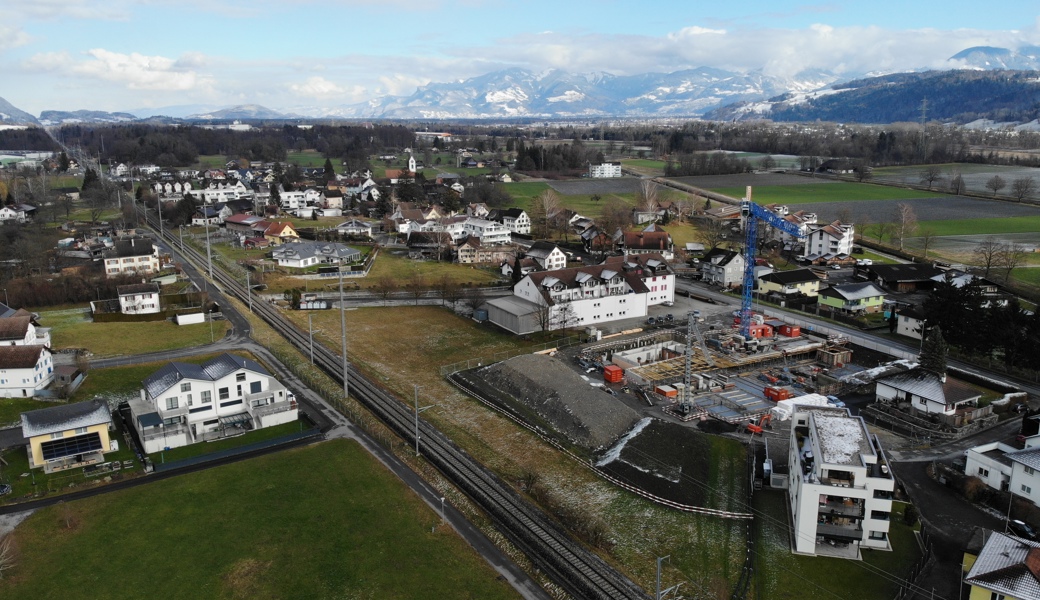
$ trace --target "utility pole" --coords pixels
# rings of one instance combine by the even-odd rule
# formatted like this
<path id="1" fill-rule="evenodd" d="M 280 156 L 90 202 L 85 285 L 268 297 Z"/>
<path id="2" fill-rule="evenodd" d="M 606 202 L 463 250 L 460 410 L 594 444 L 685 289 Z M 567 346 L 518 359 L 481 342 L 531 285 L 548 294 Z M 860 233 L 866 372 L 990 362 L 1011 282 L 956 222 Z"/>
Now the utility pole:
<path id="1" fill-rule="evenodd" d="M 205 218 L 206 228 L 206 238 L 207 260 L 208 265 L 209 277 L 211 280 L 213 277 L 213 272 L 211 252 L 210 242 L 209 225 L 209 220 L 208 216 L 204 214 Z"/>
<path id="2" fill-rule="evenodd" d="M 669 559 L 670 555 L 663 557 L 658 557 L 656 560 L 657 565 L 656 574 L 656 589 L 655 600 L 664 600 L 665 596 L 674 591 L 681 585 L 681 582 L 669 588 L 662 590 L 661 587 L 661 570 L 662 562 Z"/>
<path id="3" fill-rule="evenodd" d="M 313 326 L 312 322 L 313 312 L 308 312 L 309 338 L 310 362 L 312 366 L 314 363 L 313 336 Z"/>
<path id="4" fill-rule="evenodd" d="M 252 298 L 250 282 L 250 272 L 247 266 L 246 273 L 246 291 L 248 300 L 249 312 L 251 313 L 253 312 L 252 305 Z"/>
<path id="5" fill-rule="evenodd" d="M 416 457 L 420 457 L 419 444 L 420 437 L 419 432 L 419 414 L 433 407 L 435 405 L 430 405 L 420 408 L 418 404 L 418 391 L 420 386 L 416 384 L 414 387 L 414 405 L 415 409 L 414 418 L 414 427 L 415 447 Z"/>
<path id="6" fill-rule="evenodd" d="M 341 316 L 342 362 L 344 399 L 349 398 L 349 378 L 348 369 L 347 346 L 345 311 L 345 303 L 343 285 L 342 260 L 338 263 L 339 285 L 339 297 Z"/>

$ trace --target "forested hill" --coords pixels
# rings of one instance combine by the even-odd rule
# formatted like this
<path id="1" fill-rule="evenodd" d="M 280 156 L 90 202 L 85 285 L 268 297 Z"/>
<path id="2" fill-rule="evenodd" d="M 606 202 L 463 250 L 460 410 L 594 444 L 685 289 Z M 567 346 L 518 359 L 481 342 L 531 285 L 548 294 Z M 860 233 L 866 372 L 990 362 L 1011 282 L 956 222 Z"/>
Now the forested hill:
<path id="1" fill-rule="evenodd" d="M 958 70 L 917 73 L 903 73 L 857 80 L 835 85 L 828 89 L 806 94 L 787 94 L 773 98 L 764 103 L 743 103 L 726 106 L 705 116 L 709 119 L 727 120 L 757 118 L 767 118 L 776 121 L 810 122 L 815 120 L 854 123 L 887 123 L 917 121 L 921 119 L 966 123 L 983 118 L 998 121 L 1028 122 L 1040 117 L 1040 71 L 991 71 Z"/>

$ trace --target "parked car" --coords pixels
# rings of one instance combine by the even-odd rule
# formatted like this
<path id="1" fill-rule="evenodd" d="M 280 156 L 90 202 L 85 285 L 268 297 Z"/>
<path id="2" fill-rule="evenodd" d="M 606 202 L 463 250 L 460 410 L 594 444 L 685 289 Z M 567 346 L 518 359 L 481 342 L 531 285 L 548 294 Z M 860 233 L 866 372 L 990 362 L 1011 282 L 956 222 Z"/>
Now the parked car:
<path id="1" fill-rule="evenodd" d="M 662 303 L 663 306 L 670 307 L 674 306 L 674 301 L 666 301 Z"/>
<path id="2" fill-rule="evenodd" d="M 0 496 L 3 496 L 11 493 L 12 491 L 12 486 L 8 484 L 0 484 Z"/>
<path id="3" fill-rule="evenodd" d="M 843 268 L 842 265 L 838 264 L 832 264 L 834 265 L 830 265 L 830 268 L 834 270 L 839 270 Z"/>
<path id="4" fill-rule="evenodd" d="M 847 405 L 837 397 L 832 395 L 827 395 L 827 402 L 831 405 L 839 408 L 843 408 Z"/>
<path id="5" fill-rule="evenodd" d="M 665 320 L 669 322 L 673 321 L 674 319 L 674 315 L 670 313 L 665 316 Z"/>
<path id="6" fill-rule="evenodd" d="M 647 324 L 652 326 L 657 324 L 657 320 L 653 317 L 649 317 L 647 320 Z"/>
<path id="7" fill-rule="evenodd" d="M 1007 526 L 1009 531 L 1016 536 L 1022 538 L 1035 541 L 1037 540 L 1037 532 L 1032 526 L 1020 520 L 1009 520 Z"/>

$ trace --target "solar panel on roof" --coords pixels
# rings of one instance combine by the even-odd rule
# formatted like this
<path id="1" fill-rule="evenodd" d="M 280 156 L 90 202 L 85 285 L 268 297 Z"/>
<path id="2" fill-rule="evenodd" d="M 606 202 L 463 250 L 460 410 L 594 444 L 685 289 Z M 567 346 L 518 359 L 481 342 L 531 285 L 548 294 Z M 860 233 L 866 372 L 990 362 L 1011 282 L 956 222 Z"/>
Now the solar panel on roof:
<path id="1" fill-rule="evenodd" d="M 103 449 L 99 433 L 93 432 L 73 437 L 47 441 L 40 445 L 44 460 L 49 461 Z"/>

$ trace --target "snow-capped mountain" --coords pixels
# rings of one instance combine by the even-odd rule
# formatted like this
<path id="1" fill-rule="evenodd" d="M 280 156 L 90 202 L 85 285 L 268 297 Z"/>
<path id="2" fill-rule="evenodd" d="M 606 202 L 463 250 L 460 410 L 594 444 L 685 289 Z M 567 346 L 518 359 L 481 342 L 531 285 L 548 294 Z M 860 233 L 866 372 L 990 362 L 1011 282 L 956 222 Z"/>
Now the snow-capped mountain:
<path id="1" fill-rule="evenodd" d="M 137 120 L 137 116 L 129 113 L 82 110 L 72 111 L 62 111 L 48 110 L 42 112 L 39 118 L 39 124 L 46 126 L 59 126 L 65 124 L 90 123 L 124 123 Z"/>
<path id="2" fill-rule="evenodd" d="M 298 118 L 298 115 L 279 112 L 260 105 L 252 104 L 247 104 L 199 114 L 189 115 L 186 119 L 199 120 L 227 120 L 231 119 L 250 120 L 274 120 Z"/>
<path id="3" fill-rule="evenodd" d="M 984 70 L 1006 69 L 1013 70 L 1040 70 L 1040 46 L 1023 46 L 1016 49 L 1001 48 L 984 46 L 978 46 L 966 49 L 949 58 L 947 62 L 951 68 L 962 68 Z"/>
<path id="4" fill-rule="evenodd" d="M 32 115 L 19 109 L 8 102 L 4 98 L 0 97 L 0 124 L 5 125 L 38 125 L 39 121 Z"/>

